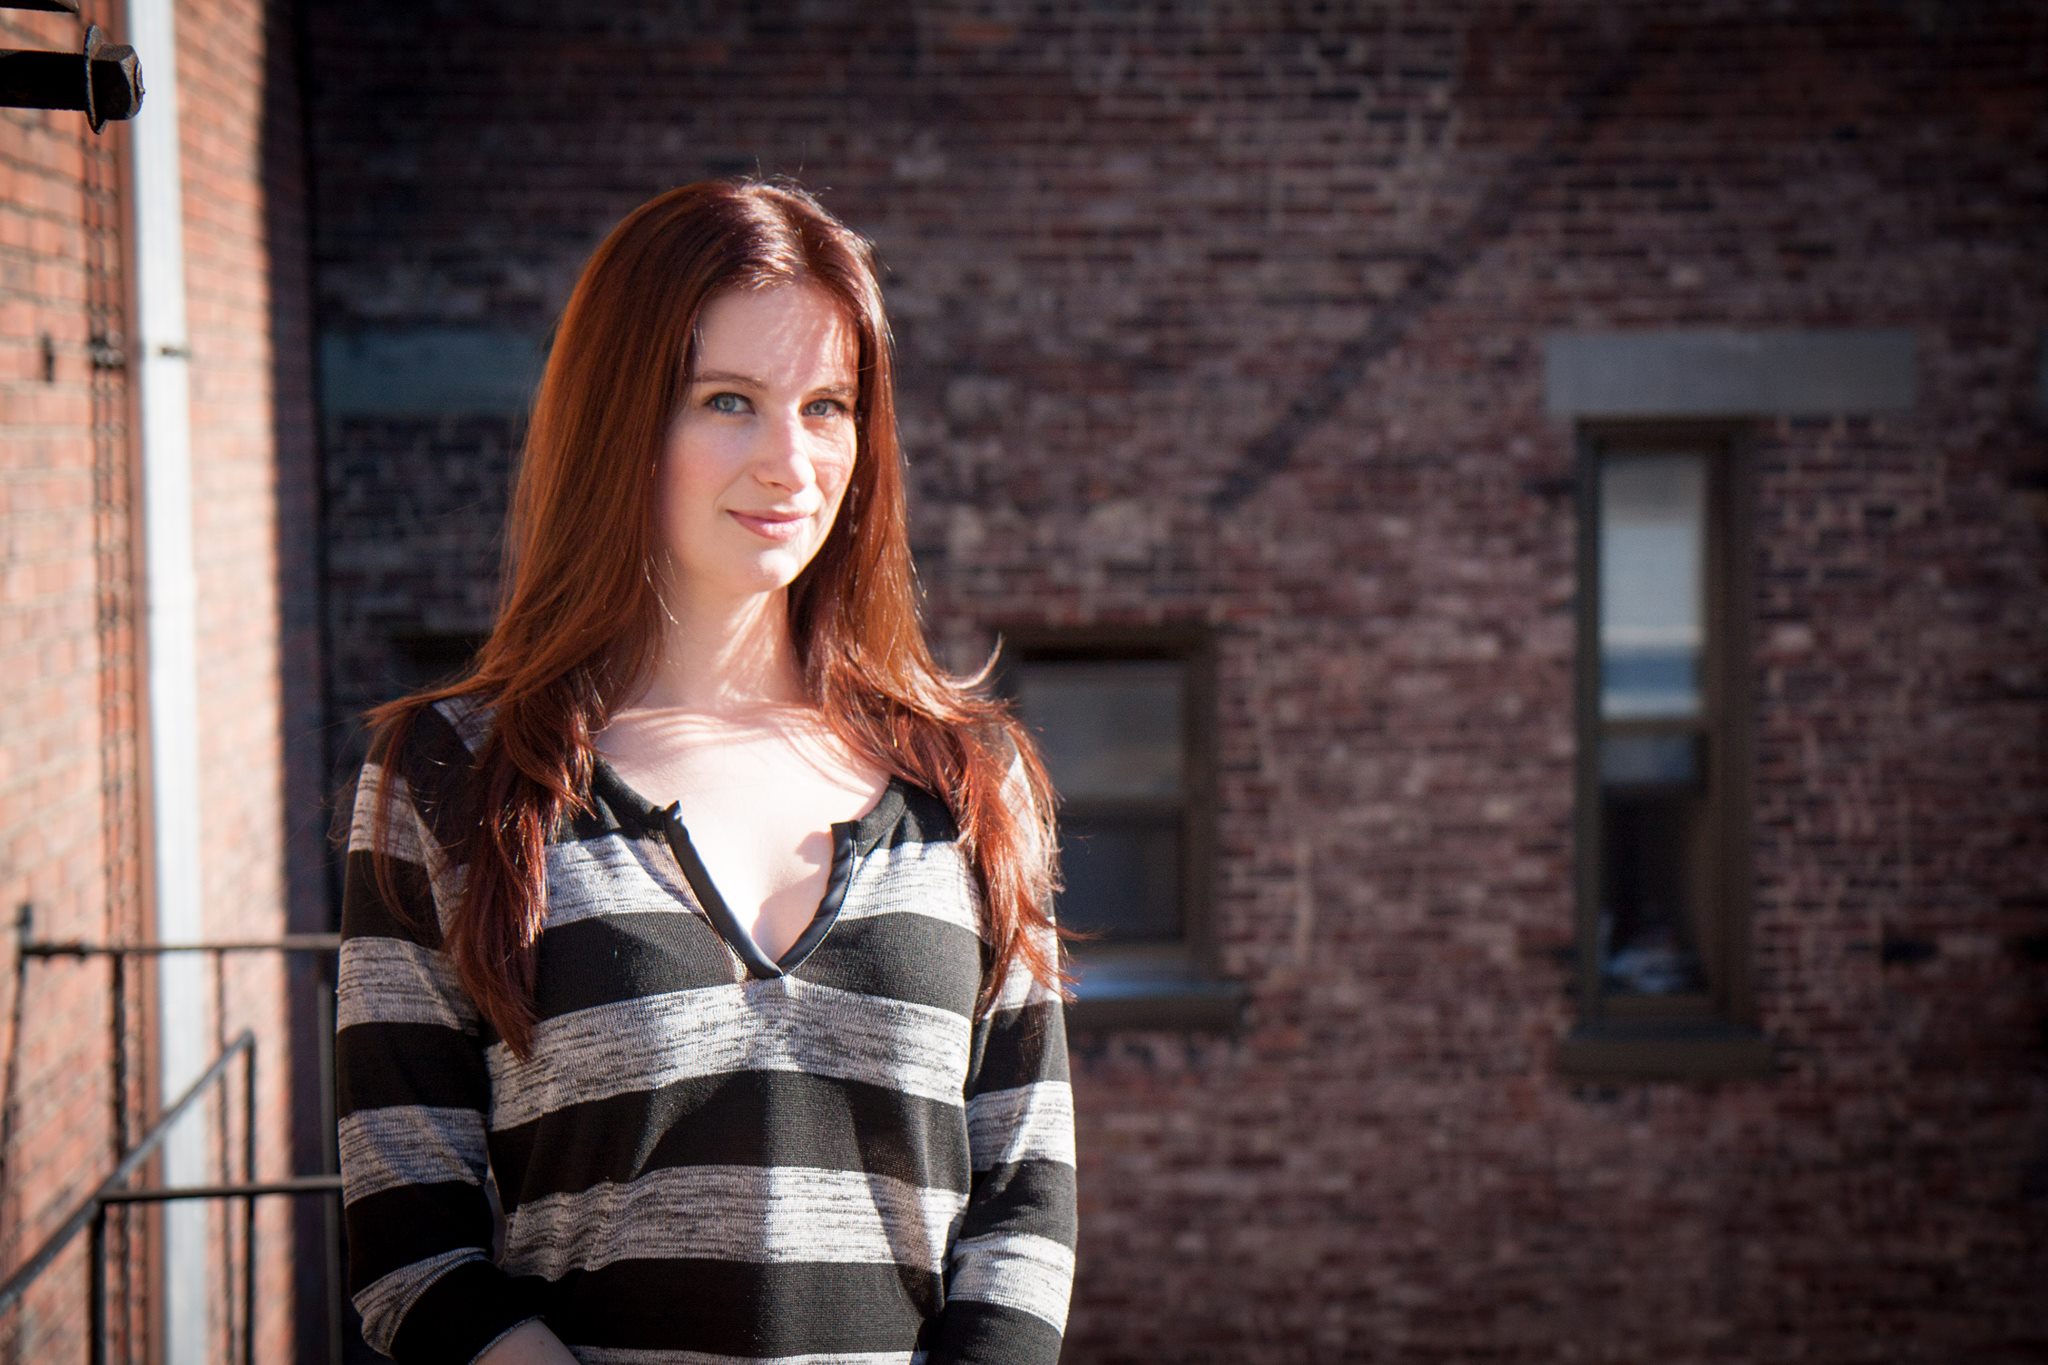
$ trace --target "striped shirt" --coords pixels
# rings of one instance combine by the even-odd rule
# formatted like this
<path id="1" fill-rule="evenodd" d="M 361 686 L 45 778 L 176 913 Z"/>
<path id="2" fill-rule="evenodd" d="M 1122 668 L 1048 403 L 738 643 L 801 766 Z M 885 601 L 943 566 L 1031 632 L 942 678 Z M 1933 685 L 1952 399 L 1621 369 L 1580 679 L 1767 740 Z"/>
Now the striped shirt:
<path id="1" fill-rule="evenodd" d="M 400 1361 L 469 1362 L 523 1322 L 539 1316 L 585 1365 L 782 1361 L 786 1365 L 1049 1365 L 1059 1357 L 1074 1271 L 1077 1213 L 1072 1101 L 1062 1000 L 1016 962 L 992 1011 L 972 1017 L 989 952 L 978 888 L 945 801 L 899 776 L 865 815 L 835 825 L 829 884 L 812 922 L 785 954 L 771 962 L 719 898 L 672 806 L 658 809 L 598 758 L 591 815 L 570 814 L 546 847 L 548 907 L 539 943 L 533 1053 L 521 1061 L 477 1012 L 440 944 L 464 871 L 447 853 L 480 812 L 463 780 L 490 713 L 451 698 L 422 713 L 402 756 L 360 769 L 345 870 L 336 1036 L 339 1139 L 351 1295 L 371 1346 Z M 370 819 L 380 785 L 392 785 L 392 848 L 407 904 L 387 905 L 370 875 Z"/>

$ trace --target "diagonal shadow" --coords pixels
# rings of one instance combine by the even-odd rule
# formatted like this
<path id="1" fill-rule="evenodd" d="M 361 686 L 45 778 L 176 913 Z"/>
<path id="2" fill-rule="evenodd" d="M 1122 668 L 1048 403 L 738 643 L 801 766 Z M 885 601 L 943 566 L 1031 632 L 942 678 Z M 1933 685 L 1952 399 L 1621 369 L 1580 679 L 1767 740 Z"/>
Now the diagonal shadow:
<path id="1" fill-rule="evenodd" d="M 1341 346 L 1289 406 L 1285 414 L 1249 444 L 1208 500 L 1212 513 L 1240 504 L 1290 462 L 1301 442 L 1355 389 L 1369 366 L 1394 348 L 1417 318 L 1440 301 L 1486 246 L 1504 236 L 1535 186 L 1553 169 L 1558 158 L 1583 145 L 1590 133 L 1606 119 L 1639 71 L 1640 35 L 1633 35 L 1565 96 L 1566 109 L 1538 144 L 1513 159 L 1504 173 L 1489 184 L 1471 212 L 1440 249 L 1427 253 L 1412 280 L 1375 313 L 1367 329 Z"/>

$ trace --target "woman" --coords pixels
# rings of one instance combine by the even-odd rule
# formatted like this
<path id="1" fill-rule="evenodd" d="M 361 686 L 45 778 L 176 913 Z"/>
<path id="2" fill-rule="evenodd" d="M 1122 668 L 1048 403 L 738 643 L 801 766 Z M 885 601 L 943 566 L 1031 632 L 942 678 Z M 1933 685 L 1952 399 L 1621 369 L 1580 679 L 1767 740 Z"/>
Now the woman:
<path id="1" fill-rule="evenodd" d="M 892 349 L 871 246 L 790 181 L 734 178 L 678 187 L 634 210 L 598 246 L 564 309 L 532 413 L 512 507 L 506 589 L 493 631 L 464 678 L 369 710 L 371 746 L 356 785 L 347 856 L 338 996 L 339 1137 L 352 1295 L 371 1345 L 401 1361 L 641 1362 L 743 1359 L 1027 1365 L 1057 1360 L 1073 1276 L 1077 1212 L 1059 937 L 1053 796 L 1041 758 L 1005 704 L 935 664 L 918 619 L 893 404 Z"/>

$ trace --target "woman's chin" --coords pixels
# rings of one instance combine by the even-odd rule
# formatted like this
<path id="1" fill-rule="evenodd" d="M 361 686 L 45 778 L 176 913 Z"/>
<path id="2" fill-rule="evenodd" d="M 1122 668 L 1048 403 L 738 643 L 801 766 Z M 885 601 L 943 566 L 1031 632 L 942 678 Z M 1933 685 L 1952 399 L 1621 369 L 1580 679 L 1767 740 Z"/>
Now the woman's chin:
<path id="1" fill-rule="evenodd" d="M 767 545 L 759 550 L 720 558 L 708 563 L 701 559 L 681 570 L 686 582 L 692 579 L 707 584 L 716 583 L 718 592 L 730 596 L 749 596 L 771 593 L 787 588 L 802 574 L 812 557 L 808 547 L 802 550 Z"/>
<path id="2" fill-rule="evenodd" d="M 737 592 L 757 594 L 774 592 L 787 588 L 800 576 L 808 560 L 790 552 L 771 550 L 759 554 L 750 564 L 736 568 L 727 578 Z"/>

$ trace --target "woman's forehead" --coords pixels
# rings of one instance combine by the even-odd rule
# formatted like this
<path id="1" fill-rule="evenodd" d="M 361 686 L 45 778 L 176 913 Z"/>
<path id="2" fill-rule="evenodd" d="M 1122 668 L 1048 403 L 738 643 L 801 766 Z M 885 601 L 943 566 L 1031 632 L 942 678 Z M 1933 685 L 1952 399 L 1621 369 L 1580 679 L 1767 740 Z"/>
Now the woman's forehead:
<path id="1" fill-rule="evenodd" d="M 857 365 L 859 332 L 838 300 L 823 289 L 806 283 L 784 283 L 766 288 L 729 290 L 711 297 L 699 318 L 694 360 L 700 382 L 719 377 L 729 382 L 752 381 L 770 386 L 795 379 L 810 382 L 852 383 Z"/>

